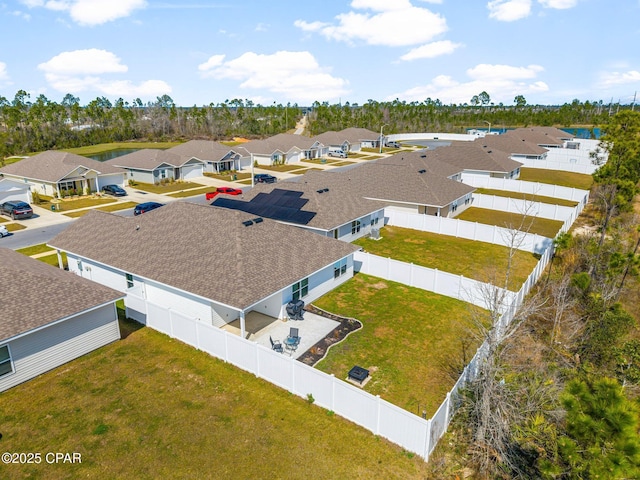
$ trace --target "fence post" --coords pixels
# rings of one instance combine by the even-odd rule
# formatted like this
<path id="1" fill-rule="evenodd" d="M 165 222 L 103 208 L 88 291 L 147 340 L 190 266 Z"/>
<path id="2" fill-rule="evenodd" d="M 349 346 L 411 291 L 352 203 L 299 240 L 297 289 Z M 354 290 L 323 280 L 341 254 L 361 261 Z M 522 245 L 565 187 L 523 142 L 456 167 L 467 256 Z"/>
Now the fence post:
<path id="1" fill-rule="evenodd" d="M 336 379 L 334 374 L 331 374 L 331 410 L 335 412 L 335 385 Z"/>
<path id="2" fill-rule="evenodd" d="M 375 434 L 379 436 L 380 431 L 380 427 L 381 409 L 381 400 L 380 395 L 376 395 L 377 401 L 376 406 L 377 404 L 377 414 L 376 425 Z"/>
<path id="3" fill-rule="evenodd" d="M 432 421 L 430 418 L 427 422 L 426 440 L 425 443 L 425 453 L 423 457 L 425 461 L 428 461 L 429 457 L 430 448 L 431 432 L 431 425 Z"/>
<path id="4" fill-rule="evenodd" d="M 433 291 L 436 292 L 437 292 L 437 287 L 438 281 L 437 281 L 439 273 L 438 268 L 434 269 L 434 274 L 433 287 Z"/>

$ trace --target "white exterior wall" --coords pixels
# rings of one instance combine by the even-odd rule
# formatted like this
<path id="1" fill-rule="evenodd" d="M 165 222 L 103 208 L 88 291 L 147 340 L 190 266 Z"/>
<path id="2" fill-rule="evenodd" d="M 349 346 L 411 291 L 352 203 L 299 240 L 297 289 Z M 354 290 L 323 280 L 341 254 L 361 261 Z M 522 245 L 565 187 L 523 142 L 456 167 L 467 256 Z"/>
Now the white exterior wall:
<path id="1" fill-rule="evenodd" d="M 97 188 L 99 192 L 103 186 L 108 185 L 115 184 L 119 186 L 123 187 L 125 182 L 124 179 L 124 173 L 117 174 L 101 175 L 97 177 Z"/>
<path id="2" fill-rule="evenodd" d="M 128 180 L 132 180 L 136 182 L 148 183 L 153 184 L 154 180 L 153 172 L 136 170 L 132 169 L 127 169 L 128 175 Z"/>
<path id="3" fill-rule="evenodd" d="M 282 308 L 286 304 L 283 300 L 283 291 L 280 291 L 264 300 L 264 301 L 257 304 L 252 307 L 251 310 L 276 318 L 281 318 Z"/>
<path id="4" fill-rule="evenodd" d="M 212 319 L 211 306 L 211 302 L 207 300 L 197 297 L 189 293 L 178 291 L 171 287 L 154 282 L 149 280 L 145 280 L 145 295 L 146 299 L 158 305 L 181 313 L 187 316 L 206 322 L 210 323 Z"/>
<path id="5" fill-rule="evenodd" d="M 94 310 L 79 315 L 69 319 L 7 342 L 0 342 L 0 345 L 9 345 L 14 373 L 0 377 L 0 392 L 5 390 L 28 380 L 114 341 L 120 339 L 120 333 L 117 318 L 115 303 L 111 303 Z"/>
<path id="6" fill-rule="evenodd" d="M 315 300 L 338 286 L 353 277 L 353 254 L 347 257 L 347 268 L 346 273 L 334 279 L 334 268 L 333 264 L 313 274 L 309 277 L 308 294 L 300 298 L 307 304 Z M 282 305 L 285 305 L 292 300 L 292 286 L 283 291 L 282 299 L 284 300 Z"/>

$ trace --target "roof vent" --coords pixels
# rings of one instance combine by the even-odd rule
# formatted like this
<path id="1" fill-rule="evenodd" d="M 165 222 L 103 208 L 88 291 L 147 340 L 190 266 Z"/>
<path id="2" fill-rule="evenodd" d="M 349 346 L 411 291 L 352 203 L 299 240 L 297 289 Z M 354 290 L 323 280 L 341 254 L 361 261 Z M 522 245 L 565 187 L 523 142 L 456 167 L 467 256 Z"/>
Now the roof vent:
<path id="1" fill-rule="evenodd" d="M 317 190 L 315 191 L 320 194 L 324 192 L 324 190 L 322 189 Z"/>
<path id="2" fill-rule="evenodd" d="M 423 174 L 426 173 L 426 169 L 422 169 L 418 171 L 419 174 Z"/>
<path id="3" fill-rule="evenodd" d="M 263 218 L 261 217 L 257 217 L 253 219 L 253 222 L 256 224 L 261 223 L 263 222 Z"/>
<path id="4" fill-rule="evenodd" d="M 488 150 L 487 153 L 490 153 L 488 154 L 492 153 L 492 150 Z"/>
<path id="5" fill-rule="evenodd" d="M 420 154 L 420 158 L 426 158 L 426 154 L 422 154 L 421 156 Z"/>
<path id="6" fill-rule="evenodd" d="M 328 192 L 329 190 L 329 188 L 325 188 L 324 187 L 323 192 Z"/>
<path id="7" fill-rule="evenodd" d="M 248 221 L 243 221 L 242 224 L 246 227 L 247 227 L 253 224 L 253 221 L 251 220 L 246 220 Z"/>

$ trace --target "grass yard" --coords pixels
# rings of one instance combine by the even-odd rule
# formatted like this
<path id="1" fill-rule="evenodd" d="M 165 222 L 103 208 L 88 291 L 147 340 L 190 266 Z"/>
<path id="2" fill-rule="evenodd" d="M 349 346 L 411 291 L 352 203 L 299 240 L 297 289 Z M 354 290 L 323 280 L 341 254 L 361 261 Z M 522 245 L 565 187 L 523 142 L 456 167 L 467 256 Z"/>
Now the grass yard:
<path id="1" fill-rule="evenodd" d="M 429 466 L 421 459 L 345 420 L 250 374 L 153 330 L 125 320 L 120 323 L 123 339 L 0 394 L 0 420 L 3 452 L 79 452 L 83 463 L 58 464 L 3 465 L 2 478 L 123 478 L 142 479 L 165 478 L 220 478 L 249 479 L 272 478 L 333 478 L 420 479 L 429 477 Z"/>
<path id="2" fill-rule="evenodd" d="M 211 173 L 206 171 L 203 175 L 210 178 L 214 178 L 225 181 L 234 181 L 233 178 L 235 175 L 236 180 L 243 180 L 251 178 L 251 173 L 241 172 L 232 172 L 217 174 Z"/>
<path id="3" fill-rule="evenodd" d="M 110 212 L 118 211 L 135 207 L 139 203 L 131 201 L 121 202 L 114 203 L 101 207 L 95 208 L 95 210 L 99 210 L 103 211 Z M 90 209 L 81 210 L 63 214 L 71 218 L 75 218 L 80 217 L 88 213 Z"/>
<path id="4" fill-rule="evenodd" d="M 183 142 L 113 142 L 74 148 L 65 149 L 61 150 L 64 151 L 85 156 L 98 154 L 113 150 L 126 149 L 142 149 L 146 148 L 153 149 L 167 149 L 181 144 Z"/>
<path id="5" fill-rule="evenodd" d="M 497 210 L 470 207 L 456 217 L 457 219 L 509 228 L 514 228 L 518 226 L 522 223 L 522 214 L 505 212 Z M 529 233 L 533 233 L 550 238 L 554 238 L 564 222 L 536 217 L 525 217 L 525 225 L 532 225 L 529 229 Z"/>
<path id="6" fill-rule="evenodd" d="M 23 229 L 28 228 L 23 225 L 16 223 L 8 223 L 4 225 L 6 226 L 7 231 L 12 232 L 23 230 Z"/>
<path id="7" fill-rule="evenodd" d="M 36 260 L 43 262 L 58 268 L 59 267 L 58 258 L 56 253 L 53 254 L 37 257 Z M 66 254 L 64 252 L 61 254 L 64 268 L 68 268 L 68 262 Z"/>
<path id="8" fill-rule="evenodd" d="M 107 197 L 82 196 L 74 199 L 62 199 L 56 204 L 56 212 L 73 210 L 90 207 L 109 204 L 116 202 L 115 198 Z M 41 195 L 39 203 L 34 203 L 40 207 L 49 210 L 53 204 L 51 197 Z"/>
<path id="9" fill-rule="evenodd" d="M 35 255 L 54 250 L 50 247 L 45 244 L 47 243 L 41 243 L 43 244 L 38 244 L 23 248 L 18 249 L 15 251 L 24 255 L 29 256 Z"/>
<path id="10" fill-rule="evenodd" d="M 256 168 L 263 170 L 278 172 L 283 172 L 296 173 L 293 171 L 305 168 L 305 165 L 295 164 L 287 164 L 283 165 L 260 165 Z"/>
<path id="11" fill-rule="evenodd" d="M 589 190 L 593 184 L 593 177 L 590 175 L 556 170 L 542 169 L 527 167 L 521 167 L 520 172 L 519 180 L 543 183 L 576 188 L 585 190 Z"/>
<path id="12" fill-rule="evenodd" d="M 503 190 L 498 190 L 481 188 L 477 188 L 474 193 L 519 199 L 532 202 L 538 202 L 562 206 L 575 207 L 579 202 L 568 200 L 552 197 L 522 193 Z"/>
<path id="13" fill-rule="evenodd" d="M 381 229 L 381 240 L 362 238 L 352 242 L 373 254 L 444 271 L 485 282 L 493 279 L 499 285 L 503 284 L 507 263 L 508 249 L 502 246 L 460 238 L 398 227 L 386 226 Z M 532 254 L 522 251 L 516 251 L 511 272 L 510 289 L 518 291 L 539 260 Z"/>
<path id="14" fill-rule="evenodd" d="M 471 310 L 476 308 L 462 301 L 363 274 L 357 274 L 350 280 L 313 303 L 317 306 L 330 312 L 359 319 L 363 323 L 363 327 L 329 350 L 327 357 L 317 364 L 316 368 L 344 379 L 355 364 L 370 370 L 372 378 L 363 389 L 418 415 L 425 409 L 429 418 L 433 415 L 457 379 L 462 367 L 470 360 L 479 344 L 468 331 Z"/>
<path id="15" fill-rule="evenodd" d="M 177 192 L 182 190 L 196 188 L 200 187 L 204 187 L 204 185 L 198 183 L 190 182 L 177 182 L 176 182 L 164 184 L 165 185 L 157 185 L 140 182 L 136 182 L 131 188 L 151 193 L 162 194 Z"/>
<path id="16" fill-rule="evenodd" d="M 187 190 L 169 194 L 167 196 L 174 198 L 183 198 L 206 194 L 207 192 L 211 192 L 215 191 L 216 187 L 203 187 L 198 189 Z"/>

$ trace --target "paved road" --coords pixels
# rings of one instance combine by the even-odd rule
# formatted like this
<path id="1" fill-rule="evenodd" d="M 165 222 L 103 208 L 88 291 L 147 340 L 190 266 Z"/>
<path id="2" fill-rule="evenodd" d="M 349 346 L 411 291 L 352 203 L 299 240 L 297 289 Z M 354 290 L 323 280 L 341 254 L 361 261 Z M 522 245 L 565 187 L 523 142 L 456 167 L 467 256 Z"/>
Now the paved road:
<path id="1" fill-rule="evenodd" d="M 68 227 L 74 221 L 70 219 L 69 220 L 54 224 L 46 225 L 39 227 L 26 229 L 26 230 L 16 232 L 6 237 L 0 238 L 0 247 L 4 247 L 12 249 L 17 249 L 29 246 L 48 242 L 53 237 Z"/>

